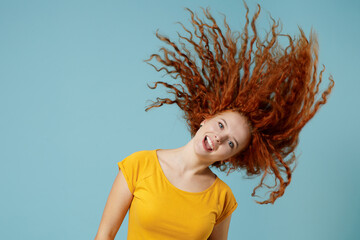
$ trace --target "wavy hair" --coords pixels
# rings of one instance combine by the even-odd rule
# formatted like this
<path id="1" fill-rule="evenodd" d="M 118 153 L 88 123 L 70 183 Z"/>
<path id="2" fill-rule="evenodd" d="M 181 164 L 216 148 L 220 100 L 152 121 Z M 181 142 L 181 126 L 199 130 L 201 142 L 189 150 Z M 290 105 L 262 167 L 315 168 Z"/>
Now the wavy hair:
<path id="1" fill-rule="evenodd" d="M 299 26 L 300 35 L 293 37 L 281 33 L 278 23 L 271 17 L 271 27 L 262 40 L 257 31 L 256 22 L 261 10 L 259 5 L 250 22 L 248 15 L 250 11 L 244 2 L 246 10 L 246 21 L 241 32 L 232 32 L 224 17 L 225 31 L 221 30 L 217 23 L 210 13 L 208 9 L 202 9 L 206 20 L 200 18 L 188 8 L 191 17 L 192 31 L 179 22 L 187 36 L 178 33 L 179 42 L 177 43 L 156 32 L 157 38 L 166 43 L 169 48 L 162 47 L 159 54 L 153 54 L 145 61 L 155 68 L 158 72 L 163 71 L 175 80 L 175 84 L 164 81 L 158 81 L 148 88 L 155 89 L 160 85 L 164 85 L 173 98 L 158 98 L 149 105 L 146 110 L 166 104 L 176 104 L 182 110 L 192 136 L 194 136 L 203 120 L 225 111 L 237 111 L 246 117 L 251 128 L 251 139 L 247 148 L 229 159 L 225 163 L 217 162 L 211 165 L 229 173 L 235 170 L 245 170 L 248 177 L 262 175 L 261 181 L 253 190 L 252 196 L 256 196 L 257 189 L 267 187 L 270 191 L 269 199 L 262 201 L 255 201 L 260 204 L 274 203 L 276 199 L 282 196 L 286 188 L 291 182 L 292 173 L 296 165 L 296 157 L 294 151 L 299 141 L 299 133 L 306 123 L 314 116 L 321 106 L 326 103 L 334 84 L 332 76 L 329 77 L 329 83 L 324 91 L 319 91 L 325 66 L 318 75 L 318 45 L 316 35 L 312 30 L 308 39 Z M 275 180 L 275 186 L 268 186 L 264 181 L 267 175 L 273 176 Z M 288 39 L 288 44 L 285 48 L 279 44 L 279 36 Z M 156 60 L 161 67 L 153 65 L 151 60 Z M 252 30 L 251 37 L 249 31 L 249 24 Z"/>

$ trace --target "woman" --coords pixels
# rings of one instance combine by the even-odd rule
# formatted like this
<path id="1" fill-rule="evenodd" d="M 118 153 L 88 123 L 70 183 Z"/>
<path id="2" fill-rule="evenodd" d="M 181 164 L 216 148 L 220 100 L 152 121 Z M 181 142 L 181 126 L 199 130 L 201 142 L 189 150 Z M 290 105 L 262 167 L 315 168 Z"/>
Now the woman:
<path id="1" fill-rule="evenodd" d="M 248 176 L 263 174 L 261 180 L 251 195 L 255 196 L 257 188 L 268 187 L 271 191 L 267 200 L 255 202 L 261 204 L 274 203 L 277 198 L 281 197 L 291 181 L 292 167 L 296 159 L 294 151 L 298 143 L 300 131 L 326 101 L 334 85 L 332 77 L 328 86 L 318 99 L 323 70 L 317 75 L 318 54 L 316 36 L 312 32 L 308 40 L 302 30 L 296 39 L 278 32 L 278 25 L 274 20 L 270 31 L 262 41 L 258 36 L 255 23 L 260 13 L 260 5 L 250 24 L 254 36 L 249 36 L 248 8 L 245 4 L 247 10 L 245 27 L 241 33 L 232 33 L 225 20 L 225 35 L 207 9 L 204 11 L 207 21 L 202 20 L 189 9 L 194 30 L 190 31 L 182 25 L 189 37 L 179 36 L 182 41 L 178 44 L 163 36 L 157 34 L 158 38 L 168 44 L 173 50 L 161 48 L 163 55 L 153 54 L 148 61 L 155 59 L 160 63 L 161 68 L 151 64 L 158 71 L 164 71 L 175 79 L 181 79 L 181 85 L 158 81 L 152 89 L 161 84 L 170 90 L 175 99 L 160 98 L 145 110 L 167 104 L 177 104 L 184 113 L 184 117 L 188 123 L 192 138 L 186 145 L 177 149 L 142 151 L 133 154 L 118 163 L 120 171 L 116 178 L 107 201 L 96 239 L 113 239 L 117 232 L 129 208 L 129 220 L 128 239 L 227 239 L 231 215 L 238 205 L 229 187 L 209 169 L 215 167 L 223 171 L 245 170 Z M 268 174 L 275 176 L 275 186 L 269 186 L 264 181 Z M 289 45 L 283 49 L 278 43 L 278 37 L 288 38 Z"/>

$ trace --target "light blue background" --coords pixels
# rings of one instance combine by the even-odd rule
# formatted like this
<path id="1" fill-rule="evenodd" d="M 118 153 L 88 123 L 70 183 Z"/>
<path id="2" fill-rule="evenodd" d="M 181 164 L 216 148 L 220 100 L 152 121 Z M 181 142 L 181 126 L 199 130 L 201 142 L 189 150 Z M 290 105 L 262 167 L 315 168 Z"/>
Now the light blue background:
<path id="1" fill-rule="evenodd" d="M 118 171 L 117 162 L 135 151 L 147 149 L 180 147 L 190 139 L 180 112 L 175 106 L 163 107 L 146 113 L 144 109 L 150 99 L 164 95 L 162 90 L 152 91 L 145 85 L 161 79 L 161 75 L 142 61 L 155 52 L 163 44 L 153 36 L 156 30 L 170 36 L 181 30 L 175 21 L 188 22 L 188 15 L 183 8 L 188 7 L 199 12 L 199 7 L 211 7 L 213 15 L 221 21 L 220 11 L 226 15 L 231 27 L 237 29 L 244 23 L 244 9 L 241 1 L 189 1 L 160 0 L 86 1 L 37 1 L 1 0 L 0 5 L 0 172 L 0 235 L 2 239 L 93 239 L 97 231 L 103 210 L 114 179 Z M 259 30 L 267 28 L 267 13 L 282 20 L 284 33 L 298 34 L 297 25 L 302 26 L 306 33 L 313 27 L 319 35 L 320 63 L 327 65 L 324 80 L 326 84 L 329 73 L 333 74 L 336 84 L 328 103 L 303 130 L 297 152 L 301 155 L 291 183 L 284 195 L 273 205 L 257 205 L 250 194 L 260 179 L 246 180 L 239 174 L 225 176 L 216 172 L 233 190 L 239 205 L 232 218 L 228 239 L 275 239 L 279 240 L 326 239 L 359 239 L 360 204 L 359 111 L 360 5 L 359 1 L 266 0 L 258 2 L 262 5 L 262 16 L 259 22 Z M 127 216 L 116 238 L 125 240 L 127 229 Z M 252 14 L 256 8 L 256 1 L 247 0 Z"/>

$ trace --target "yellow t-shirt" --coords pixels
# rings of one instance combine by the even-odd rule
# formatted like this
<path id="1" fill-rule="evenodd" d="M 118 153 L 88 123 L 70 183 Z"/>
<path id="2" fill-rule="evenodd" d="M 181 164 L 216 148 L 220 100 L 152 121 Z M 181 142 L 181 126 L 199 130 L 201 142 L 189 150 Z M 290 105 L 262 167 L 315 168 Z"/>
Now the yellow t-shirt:
<path id="1" fill-rule="evenodd" d="M 134 153 L 117 164 L 119 168 L 125 176 L 128 186 L 134 197 L 130 206 L 129 214 L 128 233 L 127 240 L 182 240 L 206 240 L 212 232 L 214 226 L 223 220 L 233 212 L 237 206 L 236 200 L 229 186 L 216 176 L 215 182 L 207 189 L 201 192 L 187 192 L 179 189 L 170 183 L 164 174 L 157 157 L 156 150 L 142 151 Z"/>

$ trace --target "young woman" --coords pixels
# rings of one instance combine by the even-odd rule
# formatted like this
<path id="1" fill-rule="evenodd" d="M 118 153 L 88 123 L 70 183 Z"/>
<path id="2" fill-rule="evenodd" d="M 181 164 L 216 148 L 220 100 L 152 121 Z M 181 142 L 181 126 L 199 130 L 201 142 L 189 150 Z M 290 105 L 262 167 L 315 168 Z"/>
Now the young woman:
<path id="1" fill-rule="evenodd" d="M 207 9 L 203 11 L 207 21 L 202 20 L 189 9 L 194 30 L 190 31 L 182 25 L 188 36 L 178 35 L 182 41 L 178 44 L 163 36 L 157 34 L 158 38 L 170 46 L 173 50 L 161 47 L 162 55 L 154 54 L 148 60 L 156 59 L 162 68 L 152 65 L 158 71 L 164 71 L 180 83 L 156 82 L 154 88 L 160 84 L 168 88 L 173 94 L 173 98 L 160 98 L 145 110 L 167 104 L 177 104 L 184 113 L 192 138 L 185 146 L 175 149 L 160 149 L 136 152 L 118 163 L 120 171 L 115 180 L 103 213 L 96 239 L 113 239 L 129 209 L 128 239 L 227 239 L 231 215 L 238 205 L 230 188 L 209 169 L 215 167 L 229 173 L 238 169 L 245 170 L 248 176 L 262 174 L 261 181 L 251 195 L 255 196 L 257 188 L 266 187 L 272 190 L 267 200 L 255 202 L 261 204 L 274 203 L 276 199 L 282 196 L 291 179 L 295 159 L 294 151 L 298 143 L 299 133 L 304 126 L 326 102 L 334 83 L 331 76 L 329 86 L 320 94 L 319 88 L 324 69 L 317 75 L 318 54 L 316 37 L 313 32 L 308 39 L 302 30 L 296 38 L 281 34 L 278 30 L 278 25 L 274 20 L 270 31 L 262 41 L 258 35 L 255 24 L 260 12 L 260 5 L 250 24 L 254 36 L 249 36 L 248 8 L 245 4 L 247 10 L 245 27 L 241 33 L 233 33 L 225 21 L 225 35 Z M 263 182 L 268 173 L 275 176 L 275 186 L 269 186 Z M 290 44 L 284 49 L 278 43 L 278 37 L 286 37 Z"/>

